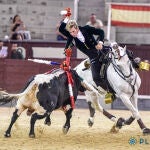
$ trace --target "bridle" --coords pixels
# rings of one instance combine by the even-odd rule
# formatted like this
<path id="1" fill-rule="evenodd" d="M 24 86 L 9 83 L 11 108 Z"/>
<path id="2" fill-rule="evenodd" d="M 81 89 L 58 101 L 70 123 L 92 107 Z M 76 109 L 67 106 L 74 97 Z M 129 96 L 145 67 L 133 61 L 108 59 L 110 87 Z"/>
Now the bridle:
<path id="1" fill-rule="evenodd" d="M 112 47 L 112 48 L 114 52 L 113 52 L 112 52 L 114 56 L 114 59 L 118 59 L 119 61 L 124 55 L 125 57 L 126 53 L 125 51 L 123 55 L 120 54 L 120 52 L 118 44 L 114 44 Z M 114 53 L 118 53 L 117 54 L 118 57 L 115 57 Z M 125 46 L 124 48 L 126 48 Z"/>
<path id="2" fill-rule="evenodd" d="M 115 71 L 121 78 L 127 82 L 128 82 L 131 87 L 133 91 L 131 97 L 132 97 L 135 91 L 135 87 L 134 87 L 137 79 L 137 75 L 136 74 L 134 82 L 133 84 L 130 78 L 132 77 L 133 73 L 134 74 L 132 65 L 130 59 L 129 61 L 130 65 L 129 63 L 129 68 L 130 72 L 129 75 L 125 75 L 117 64 L 116 59 L 119 61 L 126 55 L 128 54 L 126 53 L 125 53 L 122 55 L 120 55 L 120 51 L 118 46 L 116 45 L 112 46 L 113 50 L 110 52 L 111 58 L 111 62 L 113 67 Z M 116 58 L 114 53 L 117 53 L 118 54 L 118 58 L 117 56 Z"/>

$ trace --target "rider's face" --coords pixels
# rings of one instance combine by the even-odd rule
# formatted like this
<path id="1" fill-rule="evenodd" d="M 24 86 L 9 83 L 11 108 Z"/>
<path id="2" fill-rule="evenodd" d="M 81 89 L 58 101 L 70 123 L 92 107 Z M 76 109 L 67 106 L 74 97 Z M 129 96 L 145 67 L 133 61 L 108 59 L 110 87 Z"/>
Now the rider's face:
<path id="1" fill-rule="evenodd" d="M 72 27 L 69 32 L 73 37 L 77 37 L 77 36 L 79 29 L 77 27 L 77 29 L 74 27 Z"/>

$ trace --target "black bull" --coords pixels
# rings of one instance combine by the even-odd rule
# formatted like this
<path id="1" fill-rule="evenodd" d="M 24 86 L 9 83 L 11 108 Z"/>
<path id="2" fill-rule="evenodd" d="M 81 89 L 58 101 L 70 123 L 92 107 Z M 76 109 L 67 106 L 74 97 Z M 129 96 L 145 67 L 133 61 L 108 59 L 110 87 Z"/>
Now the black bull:
<path id="1" fill-rule="evenodd" d="M 50 117 L 49 117 L 52 111 L 57 109 L 64 108 L 66 107 L 64 106 L 70 105 L 71 106 L 70 96 L 69 94 L 67 77 L 65 71 L 58 76 L 53 77 L 49 82 L 45 82 L 38 84 L 37 91 L 35 94 L 36 96 L 37 101 L 44 111 L 41 113 L 34 112 L 34 109 L 31 109 L 30 106 L 29 106 L 24 109 L 28 108 L 28 111 L 26 112 L 30 112 L 30 110 L 32 114 L 30 124 L 30 129 L 29 136 L 31 137 L 35 137 L 34 128 L 36 120 L 46 118 L 45 122 L 46 124 L 50 123 Z M 78 91 L 83 91 L 84 88 L 82 87 L 80 78 L 76 72 L 77 71 L 71 70 L 73 81 L 73 93 L 75 101 L 77 99 Z M 67 133 L 70 127 L 70 120 L 72 116 L 73 107 L 69 107 L 69 109 L 63 109 L 65 113 L 66 117 L 66 121 L 63 127 L 63 132 L 66 133 Z M 5 133 L 5 137 L 10 137 L 11 135 L 11 129 L 13 125 L 21 113 L 19 113 L 20 111 L 16 106 L 16 109 L 11 119 L 11 122 L 8 128 Z M 34 81 L 35 77 L 34 76 L 27 85 L 25 89 Z M 10 96 L 6 94 L 7 100 L 8 101 L 13 99 L 12 96 Z M 31 99 L 28 100 L 31 101 Z"/>

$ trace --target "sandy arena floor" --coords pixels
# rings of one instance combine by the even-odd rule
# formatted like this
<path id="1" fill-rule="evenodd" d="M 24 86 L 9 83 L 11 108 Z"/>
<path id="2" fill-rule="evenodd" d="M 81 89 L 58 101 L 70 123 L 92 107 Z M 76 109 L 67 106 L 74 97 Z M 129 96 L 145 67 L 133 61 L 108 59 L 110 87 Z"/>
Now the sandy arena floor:
<path id="1" fill-rule="evenodd" d="M 15 108 L 0 108 L 0 150 L 63 150 L 121 150 L 150 150 L 150 136 L 143 136 L 139 127 L 136 121 L 130 126 L 126 126 L 122 129 L 117 134 L 113 134 L 109 132 L 113 124 L 112 122 L 107 119 L 97 111 L 95 118 L 95 123 L 92 128 L 88 128 L 87 121 L 89 114 L 88 109 L 74 109 L 73 116 L 71 122 L 71 127 L 67 135 L 63 135 L 62 131 L 62 127 L 65 121 L 65 117 L 62 111 L 56 111 L 51 115 L 52 125 L 48 126 L 44 125 L 44 120 L 36 121 L 36 128 L 35 132 L 36 134 L 36 138 L 32 139 L 28 137 L 30 120 L 30 117 L 26 116 L 26 113 L 23 113 L 18 120 L 12 130 L 12 138 L 4 138 L 4 133 L 8 126 L 13 112 Z M 150 111 L 140 111 L 142 117 L 145 124 L 150 128 Z M 110 110 L 110 112 L 118 117 L 122 116 L 127 118 L 130 114 L 130 111 Z M 132 138 L 137 141 L 135 145 L 130 145 L 128 141 Z"/>

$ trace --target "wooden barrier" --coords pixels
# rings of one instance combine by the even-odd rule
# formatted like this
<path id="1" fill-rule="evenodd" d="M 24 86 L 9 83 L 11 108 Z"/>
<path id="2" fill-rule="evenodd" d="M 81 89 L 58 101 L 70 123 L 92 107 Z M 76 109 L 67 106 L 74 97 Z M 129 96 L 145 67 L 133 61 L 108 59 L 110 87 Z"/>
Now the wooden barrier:
<path id="1" fill-rule="evenodd" d="M 8 40 L 10 41 L 4 41 L 4 45 L 7 46 L 8 46 L 9 51 L 9 55 L 8 58 L 10 58 L 10 54 L 11 48 L 12 43 L 17 43 L 19 47 L 20 46 L 24 47 L 26 50 L 26 58 L 33 58 L 33 51 L 32 47 L 43 47 L 47 48 L 50 47 L 57 48 L 61 48 L 61 49 L 65 47 L 66 42 L 50 41 L 33 40 L 18 41 Z M 124 46 L 126 45 L 128 49 L 133 51 L 135 57 L 139 57 L 143 60 L 144 59 L 146 59 L 150 61 L 149 58 L 150 60 L 150 45 L 143 45 L 127 44 L 121 44 L 119 45 Z M 74 48 L 72 56 L 73 58 L 77 58 L 77 52 L 75 47 L 74 46 L 73 50 Z M 56 52 L 54 51 L 53 51 L 54 53 Z M 45 58 L 47 57 L 46 55 Z M 58 57 L 59 59 L 59 56 Z"/>
<path id="2" fill-rule="evenodd" d="M 52 66 L 44 64 L 40 64 L 32 62 L 25 60 L 20 60 L 4 59 L 0 59 L 0 88 L 4 89 L 10 92 L 17 92 L 23 88 L 25 84 L 29 79 L 32 76 L 40 73 L 44 73 L 54 68 L 54 67 L 59 68 L 59 66 Z M 140 76 L 142 81 L 142 84 L 139 93 L 141 95 L 150 95 L 150 81 L 149 79 L 150 75 L 150 71 L 146 72 L 147 71 L 139 71 Z M 76 59 L 72 58 L 72 62 L 71 63 L 73 68 L 83 60 L 81 59 Z M 61 62 L 64 60 L 62 59 L 51 59 L 51 60 L 62 63 Z"/>
<path id="3" fill-rule="evenodd" d="M 18 40 L 8 40 L 10 41 L 6 40 L 8 41 L 4 41 L 4 45 L 8 47 L 8 59 L 10 58 L 11 54 L 11 48 L 13 43 L 17 43 L 19 47 L 24 47 L 26 50 L 26 56 L 27 60 L 29 58 L 33 58 L 33 49 L 31 48 L 35 47 L 39 47 L 48 48 L 48 47 L 59 48 L 64 49 L 65 47 L 66 42 L 61 41 L 63 42 L 52 41 L 54 42 L 47 41 L 33 40 L 16 41 Z M 72 56 L 74 58 L 76 58 L 76 51 L 75 49 L 77 48 L 73 47 L 73 51 Z M 46 58 L 47 58 L 46 54 L 45 57 Z M 53 51 L 54 53 L 56 52 L 54 51 Z M 63 54 L 63 51 L 62 52 Z M 58 57 L 59 59 L 59 56 Z"/>
<path id="4" fill-rule="evenodd" d="M 48 66 L 43 64 L 36 64 L 32 62 L 29 62 L 25 60 L 13 60 L 7 59 L 3 60 L 4 59 L 0 60 L 0 88 L 7 89 L 8 91 L 15 92 L 21 89 L 26 82 L 31 76 L 36 74 L 45 72 L 53 68 L 52 66 Z M 9 57 L 7 58 L 10 58 L 10 53 L 11 45 L 12 43 L 16 43 L 20 46 L 24 47 L 26 50 L 26 58 L 33 58 L 32 46 L 33 47 L 53 47 L 60 48 L 58 47 L 64 48 L 65 46 L 65 42 L 61 42 L 53 41 L 54 42 L 46 41 L 41 41 L 37 40 L 31 41 L 4 41 L 4 45 L 8 46 L 9 52 Z M 127 49 L 129 49 L 133 51 L 134 55 L 140 57 L 140 58 L 149 60 L 150 54 L 150 45 L 121 44 L 122 46 L 127 45 Z M 142 84 L 140 90 L 140 95 L 150 95 L 150 79 L 149 81 L 150 74 L 150 70 L 149 72 L 143 71 L 139 71 L 140 76 L 142 80 Z M 77 55 L 76 50 L 73 50 L 72 60 L 72 65 L 73 67 L 77 65 L 82 59 L 77 59 L 76 57 Z M 60 59 L 58 55 L 58 60 L 56 57 L 55 59 L 51 58 L 46 58 L 46 60 L 51 60 L 60 62 L 64 59 L 62 58 Z"/>
<path id="5" fill-rule="evenodd" d="M 18 92 L 24 87 L 26 82 L 33 76 L 37 74 L 44 73 L 51 70 L 52 69 L 56 67 L 57 68 L 59 68 L 59 66 L 52 66 L 44 64 L 35 63 L 30 61 L 24 60 L 20 60 L 4 59 L 0 59 L 0 88 L 1 88 L 10 92 Z M 74 67 L 79 63 L 82 61 L 80 60 L 74 59 L 72 62 L 72 67 Z M 51 60 L 62 63 L 61 62 L 64 60 L 62 59 L 51 59 Z"/>

